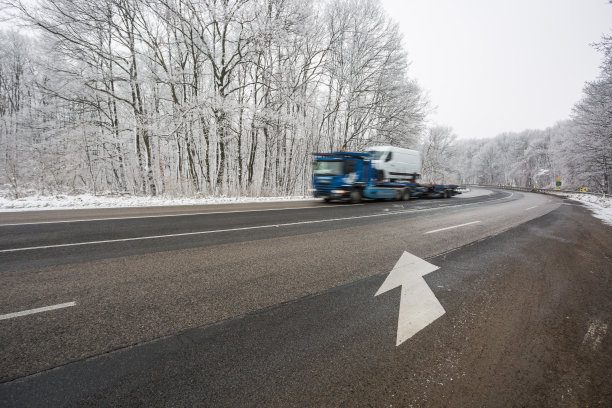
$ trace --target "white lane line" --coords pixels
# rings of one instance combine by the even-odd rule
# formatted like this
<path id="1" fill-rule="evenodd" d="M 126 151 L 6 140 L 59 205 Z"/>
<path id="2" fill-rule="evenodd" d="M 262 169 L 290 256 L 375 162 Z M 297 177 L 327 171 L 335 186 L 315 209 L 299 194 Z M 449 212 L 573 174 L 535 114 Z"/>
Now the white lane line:
<path id="1" fill-rule="evenodd" d="M 187 236 L 240 231 L 269 228 L 275 228 L 289 226 L 349 220 L 393 215 L 411 213 L 433 211 L 444 208 L 454 208 L 488 203 L 508 198 L 513 195 L 513 192 L 510 196 L 494 200 L 481 202 L 446 206 L 413 210 L 391 211 L 382 213 L 359 216 L 309 221 L 248 227 L 225 229 L 184 233 L 139 237 L 120 239 L 93 241 L 76 243 L 60 244 L 42 246 L 18 248 L 0 250 L 0 253 L 4 253 L 17 252 L 31 250 L 56 248 L 100 244 L 108 243 L 133 241 Z"/>
<path id="2" fill-rule="evenodd" d="M 425 234 L 429 234 L 442 231 L 448 230 L 465 226 L 477 223 L 479 223 L 482 221 L 473 221 L 475 222 L 471 222 L 463 224 L 453 226 L 439 229 L 434 230 L 426 232 L 425 233 Z"/>
<path id="3" fill-rule="evenodd" d="M 537 206 L 532 206 L 534 207 L 530 207 L 525 210 L 529 210 L 539 207 Z"/>
<path id="4" fill-rule="evenodd" d="M 24 316 L 39 313 L 54 310 L 68 307 L 75 306 L 77 302 L 69 302 L 50 306 L 27 310 L 8 314 L 0 315 L 0 320 L 10 319 L 12 318 Z"/>
<path id="5" fill-rule="evenodd" d="M 290 223 L 256 226 L 225 229 L 193 232 L 173 234 L 138 237 L 119 239 L 82 242 L 77 243 L 59 244 L 42 246 L 18 248 L 0 250 L 0 253 L 15 252 L 31 250 L 54 248 L 88 245 L 121 242 L 166 238 L 186 236 L 201 235 L 227 232 L 231 232 L 280 227 L 319 223 L 347 220 L 385 216 L 393 214 L 404 213 L 405 211 L 399 212 L 390 212 L 360 216 L 308 221 Z"/>
<path id="6" fill-rule="evenodd" d="M 0 227 L 7 226 L 35 225 L 44 224 L 51 224 L 70 223 L 96 221 L 104 221 L 121 220 L 138 219 L 172 217 L 207 215 L 225 214 L 238 213 L 261 212 L 288 210 L 309 209 L 334 208 L 330 206 L 322 206 L 318 207 L 293 207 L 269 209 L 238 210 L 232 211 L 203 212 L 195 213 L 170 214 L 164 215 L 152 215 L 136 216 L 118 217 L 102 218 L 84 219 L 68 220 L 48 221 L 38 222 L 18 223 L 0 224 Z M 365 205 L 363 204 L 352 204 L 353 206 L 358 205 Z"/>

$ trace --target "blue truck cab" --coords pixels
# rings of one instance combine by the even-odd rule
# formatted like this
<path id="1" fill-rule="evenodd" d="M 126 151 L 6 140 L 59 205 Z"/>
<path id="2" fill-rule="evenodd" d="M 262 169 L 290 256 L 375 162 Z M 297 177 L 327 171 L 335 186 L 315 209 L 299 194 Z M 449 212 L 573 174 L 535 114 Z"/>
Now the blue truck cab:
<path id="1" fill-rule="evenodd" d="M 333 201 L 348 201 L 352 203 L 359 203 L 363 198 L 374 199 L 385 199 L 408 200 L 414 197 L 430 197 L 434 198 L 441 197 L 449 198 L 453 195 L 458 193 L 455 185 L 422 185 L 415 182 L 416 173 L 412 179 L 392 182 L 383 179 L 384 175 L 372 162 L 376 158 L 368 153 L 342 152 L 334 152 L 332 153 L 314 153 L 313 172 L 312 178 L 313 192 L 314 197 L 323 198 L 326 202 Z"/>
<path id="2" fill-rule="evenodd" d="M 360 202 L 362 198 L 379 199 L 410 199 L 410 187 L 417 184 L 405 183 L 388 183 L 381 179 L 381 173 L 372 163 L 372 158 L 369 153 L 335 152 L 333 153 L 318 153 L 312 154 L 316 157 L 313 164 L 313 178 L 314 196 L 322 198 L 326 201 L 339 200 L 347 200 L 354 203 Z"/>

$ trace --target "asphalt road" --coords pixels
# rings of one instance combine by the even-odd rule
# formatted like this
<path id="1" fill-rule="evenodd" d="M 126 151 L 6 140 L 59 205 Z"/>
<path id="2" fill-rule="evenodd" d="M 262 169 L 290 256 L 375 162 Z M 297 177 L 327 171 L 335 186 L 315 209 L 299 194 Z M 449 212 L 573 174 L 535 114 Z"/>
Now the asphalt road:
<path id="1" fill-rule="evenodd" d="M 611 406 L 612 350 L 607 328 L 612 314 L 610 263 L 612 256 L 612 230 L 573 202 L 538 194 L 480 190 L 460 198 L 329 206 L 313 201 L 287 203 L 171 209 L 147 209 L 145 218 L 130 210 L 4 214 L 0 217 L 0 315 L 74 301 L 74 306 L 0 321 L 0 406 L 390 406 Z M 373 296 L 405 250 L 441 268 L 424 278 L 447 313 L 401 345 L 395 346 L 400 290 Z"/>

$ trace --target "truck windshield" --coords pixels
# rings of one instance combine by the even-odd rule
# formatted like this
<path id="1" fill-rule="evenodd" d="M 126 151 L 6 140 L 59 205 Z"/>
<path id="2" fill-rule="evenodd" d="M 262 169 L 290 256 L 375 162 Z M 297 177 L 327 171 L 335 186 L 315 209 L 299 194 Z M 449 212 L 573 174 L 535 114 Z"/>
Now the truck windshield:
<path id="1" fill-rule="evenodd" d="M 344 174 L 343 169 L 343 160 L 316 160 L 314 166 L 313 174 L 318 175 L 330 175 L 335 176 Z"/>
<path id="2" fill-rule="evenodd" d="M 384 151 L 370 151 L 369 153 L 371 156 L 373 160 L 380 160 L 382 156 L 386 154 L 388 152 Z"/>

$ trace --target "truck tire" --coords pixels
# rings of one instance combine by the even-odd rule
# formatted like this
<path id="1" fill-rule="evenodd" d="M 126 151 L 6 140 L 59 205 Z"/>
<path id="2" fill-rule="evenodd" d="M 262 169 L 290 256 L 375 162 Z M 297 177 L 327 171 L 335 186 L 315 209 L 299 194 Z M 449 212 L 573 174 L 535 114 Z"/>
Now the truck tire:
<path id="1" fill-rule="evenodd" d="M 352 204 L 356 204 L 361 202 L 362 198 L 362 194 L 360 189 L 353 189 L 350 194 L 350 197 L 349 202 Z"/>
<path id="2" fill-rule="evenodd" d="M 445 190 L 445 193 L 444 198 L 451 198 L 452 194 L 450 190 Z"/>
<path id="3" fill-rule="evenodd" d="M 402 193 L 402 200 L 405 201 L 409 201 L 411 198 L 411 190 L 409 189 L 404 189 Z"/>

